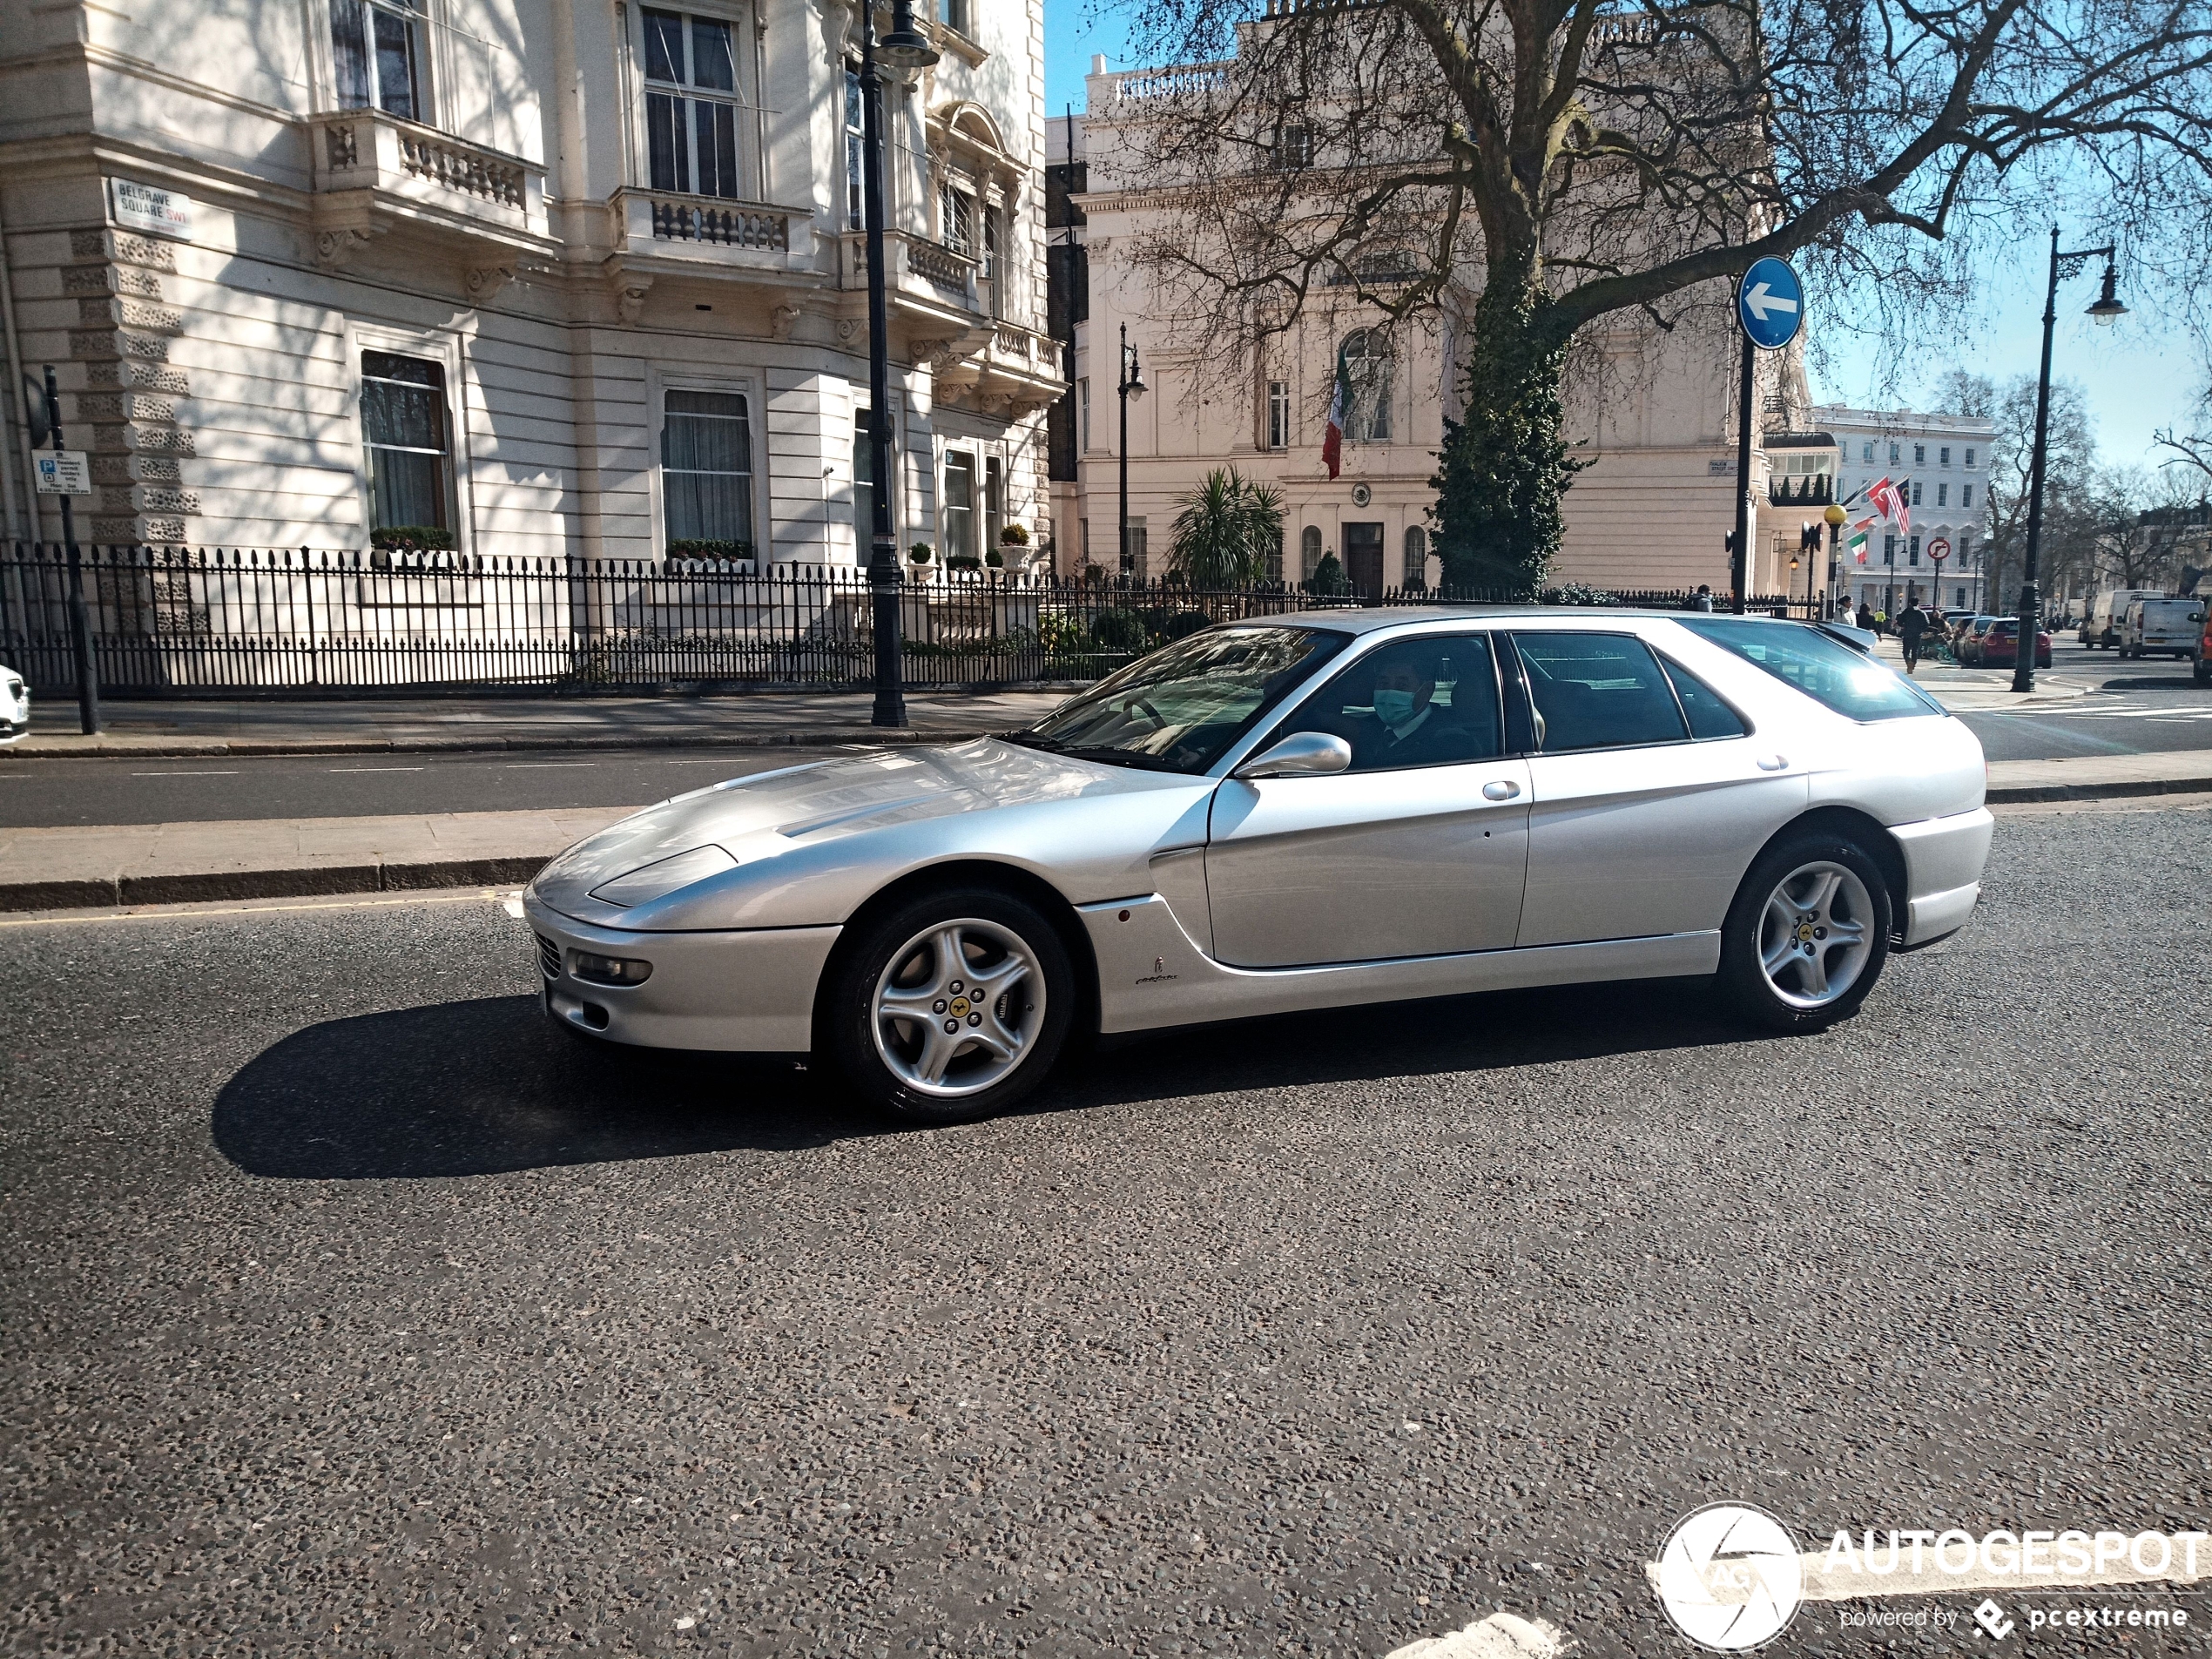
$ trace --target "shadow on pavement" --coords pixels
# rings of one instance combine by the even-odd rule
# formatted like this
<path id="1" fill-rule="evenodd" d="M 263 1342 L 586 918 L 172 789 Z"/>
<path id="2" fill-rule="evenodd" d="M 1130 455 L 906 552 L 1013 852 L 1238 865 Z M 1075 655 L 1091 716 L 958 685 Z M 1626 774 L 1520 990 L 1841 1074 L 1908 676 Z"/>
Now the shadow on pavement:
<path id="1" fill-rule="evenodd" d="M 635 1160 L 739 1149 L 786 1149 L 895 1131 L 790 1061 L 616 1048 L 570 1038 L 550 1026 L 534 997 L 516 996 L 427 1006 L 311 1025 L 264 1051 L 229 1080 L 214 1103 L 212 1130 L 218 1150 L 246 1173 L 277 1179 L 449 1178 L 556 1165 Z M 1755 1035 L 1726 1015 L 1706 981 L 1690 980 L 1569 987 L 1306 1014 L 1117 1040 L 1068 1069 L 1022 1109 L 1034 1114 L 1204 1094 L 1442 1073 L 1477 1072 L 1618 1054 L 1743 1043 Z"/>
<path id="2" fill-rule="evenodd" d="M 880 1131 L 880 1126 L 786 1061 L 614 1048 L 565 1036 L 546 1021 L 535 997 L 524 995 L 442 1004 L 339 1020 L 307 1027 L 262 1052 L 229 1080 L 213 1105 L 212 1132 L 218 1150 L 250 1175 L 294 1179 L 423 1178 L 487 1174 L 546 1166 L 641 1159 L 744 1148 L 782 1150 Z"/>

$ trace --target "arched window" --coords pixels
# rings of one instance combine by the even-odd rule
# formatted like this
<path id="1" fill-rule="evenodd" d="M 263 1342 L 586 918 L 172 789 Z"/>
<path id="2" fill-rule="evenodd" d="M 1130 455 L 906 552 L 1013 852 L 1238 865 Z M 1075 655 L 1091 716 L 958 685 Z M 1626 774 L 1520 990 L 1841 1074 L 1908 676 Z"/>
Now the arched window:
<path id="1" fill-rule="evenodd" d="M 1308 581 L 1312 579 L 1322 556 L 1322 532 L 1318 526 L 1307 525 L 1301 533 L 1300 581 Z"/>
<path id="2" fill-rule="evenodd" d="M 1345 439 L 1353 442 L 1388 442 L 1391 438 L 1392 365 L 1388 339 L 1381 330 L 1371 328 L 1355 331 L 1344 341 L 1343 355 L 1352 389 L 1351 407 L 1345 431 Z"/>
<path id="3" fill-rule="evenodd" d="M 1407 590 L 1426 589 L 1426 570 L 1427 556 L 1427 538 L 1424 528 L 1410 525 L 1404 533 L 1404 562 L 1401 586 Z"/>

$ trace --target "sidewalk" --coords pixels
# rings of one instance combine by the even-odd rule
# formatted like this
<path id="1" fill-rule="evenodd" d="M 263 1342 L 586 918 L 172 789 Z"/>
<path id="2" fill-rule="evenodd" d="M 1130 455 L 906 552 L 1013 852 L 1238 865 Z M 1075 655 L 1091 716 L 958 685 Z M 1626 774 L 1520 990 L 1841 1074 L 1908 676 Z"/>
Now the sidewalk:
<path id="1" fill-rule="evenodd" d="M 589 808 L 545 812 L 489 812 L 430 815 L 0 830 L 0 912 L 520 884 L 563 848 L 634 809 Z M 2212 792 L 2212 750 L 1993 764 L 1988 798 L 1992 805 L 2172 793 Z"/>
<path id="2" fill-rule="evenodd" d="M 0 762 L 80 755 L 120 755 L 147 758 L 692 746 L 827 745 L 853 742 L 940 741 L 1023 727 L 1066 698 L 1074 686 L 984 693 L 915 692 L 906 697 L 909 728 L 889 731 L 872 726 L 872 693 L 788 692 L 716 698 L 440 698 L 201 702 L 119 701 L 103 705 L 103 733 L 91 738 L 78 732 L 75 704 L 50 697 L 35 705 L 31 733 L 0 753 Z"/>
<path id="3" fill-rule="evenodd" d="M 2068 701 L 2097 689 L 2090 681 L 2040 669 L 2034 671 L 2035 690 L 2025 695 L 2011 691 L 2012 668 L 1983 669 L 1923 661 L 1910 678 L 1952 712 L 2021 708 Z M 1902 647 L 1894 637 L 1885 637 L 1878 643 L 1877 658 L 1896 671 L 1904 672 Z"/>

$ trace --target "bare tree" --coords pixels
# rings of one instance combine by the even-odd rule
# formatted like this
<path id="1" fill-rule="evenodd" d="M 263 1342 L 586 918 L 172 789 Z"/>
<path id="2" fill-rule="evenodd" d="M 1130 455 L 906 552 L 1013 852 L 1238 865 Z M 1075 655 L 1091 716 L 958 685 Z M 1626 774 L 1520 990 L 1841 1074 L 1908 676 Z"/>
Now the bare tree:
<path id="1" fill-rule="evenodd" d="M 1976 388 L 1944 383 L 1946 396 L 1980 396 L 1995 428 L 1986 489 L 1985 604 L 2014 591 L 2021 577 L 2030 501 L 2037 381 L 2023 374 L 1998 388 L 1985 379 Z M 2048 591 L 2060 594 L 2087 576 L 2086 562 L 2094 540 L 2087 505 L 2095 479 L 2096 441 L 2082 388 L 2071 381 L 2054 381 L 2052 386 L 2047 440 L 2044 524 L 2040 559 L 2042 578 Z"/>
<path id="2" fill-rule="evenodd" d="M 1534 584 L 1558 543 L 1561 496 L 1573 472 L 1560 395 L 1571 342 L 1586 324 L 1626 312 L 1664 330 L 1725 301 L 1728 281 L 1764 254 L 1801 256 L 1817 277 L 1885 299 L 1959 289 L 1963 252 L 1978 236 L 2013 236 L 2060 200 L 2080 234 L 2106 234 L 2176 270 L 2197 250 L 2137 246 L 2136 227 L 2159 224 L 2172 242 L 2204 239 L 2212 222 L 2212 0 L 1983 0 L 1932 9 L 1896 0 L 1149 0 L 1128 14 L 1138 50 L 1190 67 L 1130 83 L 1116 111 L 1129 149 L 1122 179 L 1173 203 L 1174 227 L 1140 252 L 1213 332 L 1248 344 L 1289 327 L 1312 305 L 1359 308 L 1383 323 L 1433 308 L 1456 319 L 1467 396 L 1441 457 L 1439 545 L 1450 582 Z"/>

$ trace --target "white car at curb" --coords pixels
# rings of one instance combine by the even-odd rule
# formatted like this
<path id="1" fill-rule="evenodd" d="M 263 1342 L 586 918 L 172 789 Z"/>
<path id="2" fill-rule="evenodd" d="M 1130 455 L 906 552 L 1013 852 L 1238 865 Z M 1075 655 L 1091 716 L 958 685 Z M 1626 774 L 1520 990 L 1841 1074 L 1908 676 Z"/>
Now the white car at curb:
<path id="1" fill-rule="evenodd" d="M 28 732 L 30 715 L 30 700 L 27 685 L 19 674 L 3 664 L 0 664 L 0 745 L 10 745 L 21 739 Z"/>

